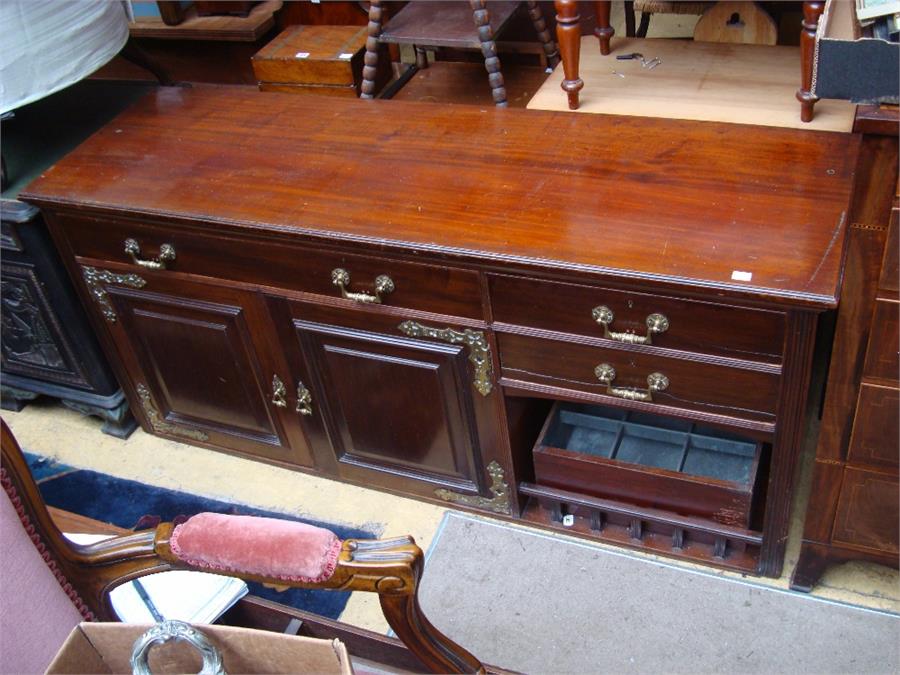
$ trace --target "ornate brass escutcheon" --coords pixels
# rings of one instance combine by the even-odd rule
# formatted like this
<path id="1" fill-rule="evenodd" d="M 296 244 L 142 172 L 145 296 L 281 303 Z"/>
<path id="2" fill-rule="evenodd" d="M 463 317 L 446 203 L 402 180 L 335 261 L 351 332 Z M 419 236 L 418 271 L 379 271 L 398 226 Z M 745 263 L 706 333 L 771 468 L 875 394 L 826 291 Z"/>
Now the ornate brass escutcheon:
<path id="1" fill-rule="evenodd" d="M 616 376 L 616 370 L 609 364 L 603 363 L 596 366 L 594 373 L 601 383 L 607 385 L 607 393 L 618 398 L 637 401 L 652 401 L 652 393 L 666 390 L 670 384 L 667 377 L 661 373 L 657 372 L 652 373 L 647 377 L 648 389 L 644 390 L 635 388 L 617 387 L 611 385 Z"/>
<path id="2" fill-rule="evenodd" d="M 302 382 L 298 380 L 297 387 L 297 401 L 295 411 L 300 414 L 308 416 L 313 414 L 311 393 Z"/>
<path id="3" fill-rule="evenodd" d="M 136 383 L 136 390 L 148 421 L 154 431 L 161 433 L 175 435 L 200 441 L 209 441 L 208 435 L 202 431 L 186 428 L 172 423 L 165 420 L 154 405 L 150 395 L 149 389 L 142 383 Z"/>
<path id="4" fill-rule="evenodd" d="M 332 283 L 340 289 L 343 298 L 363 303 L 382 304 L 382 295 L 387 295 L 395 290 L 395 284 L 388 275 L 380 275 L 375 278 L 375 294 L 363 292 L 350 292 L 347 287 L 350 283 L 350 275 L 348 271 L 342 268 L 335 268 L 332 272 Z"/>
<path id="5" fill-rule="evenodd" d="M 592 311 L 592 316 L 597 323 L 604 327 L 604 337 L 624 343 L 631 344 L 652 344 L 652 334 L 660 334 L 669 329 L 669 320 L 661 313 L 652 313 L 646 317 L 647 334 L 643 336 L 630 332 L 616 332 L 610 330 L 610 326 L 614 319 L 614 314 L 609 307 L 603 305 L 595 307 Z"/>
<path id="6" fill-rule="evenodd" d="M 277 375 L 273 375 L 272 384 L 272 394 L 271 403 L 277 407 L 283 408 L 287 407 L 286 392 L 285 385 Z"/>
<path id="7" fill-rule="evenodd" d="M 469 361 L 474 365 L 474 386 L 484 396 L 489 395 L 492 390 L 492 371 L 490 347 L 483 332 L 469 329 L 459 331 L 448 328 L 440 329 L 429 327 L 414 321 L 403 321 L 398 328 L 405 334 L 411 337 L 420 337 L 436 339 L 455 344 L 465 344 L 470 348 Z"/>
<path id="8" fill-rule="evenodd" d="M 149 259 L 143 258 L 140 246 L 136 240 L 132 238 L 127 238 L 124 243 L 124 251 L 131 256 L 133 262 L 140 266 L 150 269 L 166 269 L 166 263 L 173 262 L 176 258 L 176 252 L 173 245 L 165 243 L 160 246 L 158 257 Z"/>
<path id="9" fill-rule="evenodd" d="M 435 495 L 446 501 L 470 506 L 509 515 L 511 511 L 510 505 L 509 486 L 505 481 L 503 469 L 496 461 L 492 461 L 486 468 L 492 479 L 490 491 L 494 497 L 489 498 L 478 496 L 461 494 L 444 489 L 436 489 Z"/>
<path id="10" fill-rule="evenodd" d="M 104 285 L 109 284 L 121 285 L 141 289 L 147 284 L 146 280 L 135 274 L 123 274 L 90 266 L 82 265 L 82 271 L 83 277 L 91 296 L 99 306 L 106 320 L 111 323 L 116 323 L 117 316 L 109 300 L 108 294 Z"/>

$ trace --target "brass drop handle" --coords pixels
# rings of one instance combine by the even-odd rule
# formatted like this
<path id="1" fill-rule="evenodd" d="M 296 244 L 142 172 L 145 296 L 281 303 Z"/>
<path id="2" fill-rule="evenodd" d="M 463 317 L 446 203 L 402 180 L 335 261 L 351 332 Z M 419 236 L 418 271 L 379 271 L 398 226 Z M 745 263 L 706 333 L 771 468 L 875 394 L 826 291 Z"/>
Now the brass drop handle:
<path id="1" fill-rule="evenodd" d="M 614 319 L 614 314 L 609 307 L 601 305 L 596 307 L 592 310 L 592 318 L 604 328 L 604 336 L 608 339 L 630 344 L 652 344 L 652 334 L 659 334 L 665 332 L 669 327 L 669 320 L 661 313 L 652 313 L 646 317 L 647 334 L 643 336 L 628 332 L 620 332 L 610 331 L 610 325 Z"/>
<path id="2" fill-rule="evenodd" d="M 297 397 L 296 412 L 302 415 L 308 416 L 313 414 L 312 403 L 312 397 L 310 392 L 301 381 L 298 380 L 297 389 Z"/>
<path id="3" fill-rule="evenodd" d="M 351 292 L 346 288 L 350 283 L 350 275 L 348 271 L 342 268 L 335 268 L 332 272 L 332 283 L 340 289 L 343 298 L 364 303 L 382 304 L 382 295 L 386 295 L 394 291 L 395 287 L 394 283 L 390 277 L 386 275 L 380 275 L 375 278 L 375 294 L 363 292 Z"/>
<path id="4" fill-rule="evenodd" d="M 635 388 L 617 387 L 611 385 L 616 376 L 616 370 L 609 364 L 603 363 L 595 367 L 594 373 L 601 383 L 607 385 L 607 393 L 612 396 L 628 400 L 652 402 L 652 393 L 666 390 L 670 384 L 667 377 L 661 373 L 657 372 L 652 373 L 647 377 L 648 389 L 644 390 Z"/>
<path id="5" fill-rule="evenodd" d="M 148 259 L 142 258 L 140 246 L 136 240 L 132 238 L 127 238 L 124 243 L 124 252 L 130 255 L 134 263 L 140 266 L 151 269 L 166 269 L 166 265 L 176 259 L 176 252 L 173 245 L 165 243 L 160 246 L 158 258 Z"/>
<path id="6" fill-rule="evenodd" d="M 285 385 L 277 375 L 273 375 L 272 384 L 272 396 L 271 401 L 276 407 L 283 408 L 287 407 L 286 392 Z"/>

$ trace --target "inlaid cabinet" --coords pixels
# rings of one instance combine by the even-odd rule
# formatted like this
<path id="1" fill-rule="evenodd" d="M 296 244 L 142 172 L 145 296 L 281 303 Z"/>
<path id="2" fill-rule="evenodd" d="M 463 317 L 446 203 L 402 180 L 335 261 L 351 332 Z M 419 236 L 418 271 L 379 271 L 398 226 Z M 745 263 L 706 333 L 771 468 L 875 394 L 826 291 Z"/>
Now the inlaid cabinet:
<path id="1" fill-rule="evenodd" d="M 25 197 L 44 208 L 57 246 L 146 431 L 329 477 L 605 541 L 755 574 L 780 574 L 819 314 L 836 305 L 857 139 L 833 134 L 702 123 L 410 104 L 387 101 L 364 102 L 265 93 L 161 90 L 127 112 L 30 186 Z"/>

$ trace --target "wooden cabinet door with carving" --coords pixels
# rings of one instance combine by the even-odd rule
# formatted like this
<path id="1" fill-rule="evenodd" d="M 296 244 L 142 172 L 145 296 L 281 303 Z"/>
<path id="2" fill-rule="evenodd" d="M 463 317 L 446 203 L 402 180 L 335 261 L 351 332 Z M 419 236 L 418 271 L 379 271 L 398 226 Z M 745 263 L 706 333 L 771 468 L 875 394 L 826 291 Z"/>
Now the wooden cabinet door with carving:
<path id="1" fill-rule="evenodd" d="M 296 376 L 295 388 L 307 391 L 310 406 L 302 420 L 320 468 L 344 479 L 505 513 L 509 507 L 509 489 L 501 485 L 503 472 L 496 420 L 499 391 L 492 379 L 491 358 L 484 331 L 407 320 L 396 310 L 351 306 L 342 301 L 327 305 L 269 300 Z"/>
<path id="2" fill-rule="evenodd" d="M 257 457 L 297 465 L 312 466 L 312 459 L 302 436 L 294 438 L 286 409 L 286 392 L 279 385 L 286 369 L 280 367 L 278 350 L 272 346 L 260 313 L 263 301 L 254 293 L 221 285 L 190 282 L 167 273 L 135 272 L 83 266 L 84 279 L 134 385 L 133 408 L 154 432 L 182 441 L 207 443 Z"/>

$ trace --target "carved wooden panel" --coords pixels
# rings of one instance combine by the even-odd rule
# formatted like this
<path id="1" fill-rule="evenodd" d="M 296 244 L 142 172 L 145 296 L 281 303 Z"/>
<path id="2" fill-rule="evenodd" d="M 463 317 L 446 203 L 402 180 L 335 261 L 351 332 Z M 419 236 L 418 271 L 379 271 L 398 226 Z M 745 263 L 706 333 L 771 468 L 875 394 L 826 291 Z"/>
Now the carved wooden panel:
<path id="1" fill-rule="evenodd" d="M 71 386 L 89 388 L 90 384 L 72 347 L 69 343 L 33 266 L 5 261 L 2 270 L 2 312 L 2 372 L 36 378 Z"/>
<path id="2" fill-rule="evenodd" d="M 409 339 L 399 334 L 389 335 L 295 320 L 294 326 L 307 351 L 307 361 L 317 380 L 314 395 L 325 415 L 338 475 L 345 477 L 433 496 L 438 487 L 474 494 L 483 491 L 483 465 L 480 455 L 472 397 L 476 395 L 467 366 L 467 346 Z"/>
<path id="3" fill-rule="evenodd" d="M 296 454 L 288 449 L 270 400 L 272 375 L 261 362 L 251 335 L 244 303 L 248 294 L 232 290 L 182 284 L 177 296 L 107 284 L 105 290 L 118 318 L 111 326 L 114 338 L 121 348 L 132 353 L 140 371 L 133 376 L 143 413 L 155 431 L 188 440 L 207 441 L 267 458 L 305 464 L 311 463 L 302 452 Z M 161 285 L 150 278 L 147 288 Z"/>
<path id="4" fill-rule="evenodd" d="M 898 407 L 900 407 L 900 391 L 894 388 L 862 384 L 848 454 L 849 462 L 897 468 L 900 451 L 900 424 L 898 424 Z"/>
<path id="5" fill-rule="evenodd" d="M 838 543 L 874 549 L 886 552 L 898 553 L 898 532 L 900 532 L 900 492 L 896 476 L 892 475 L 860 470 L 848 467 L 845 471 L 843 484 L 837 510 L 832 541 Z"/>

